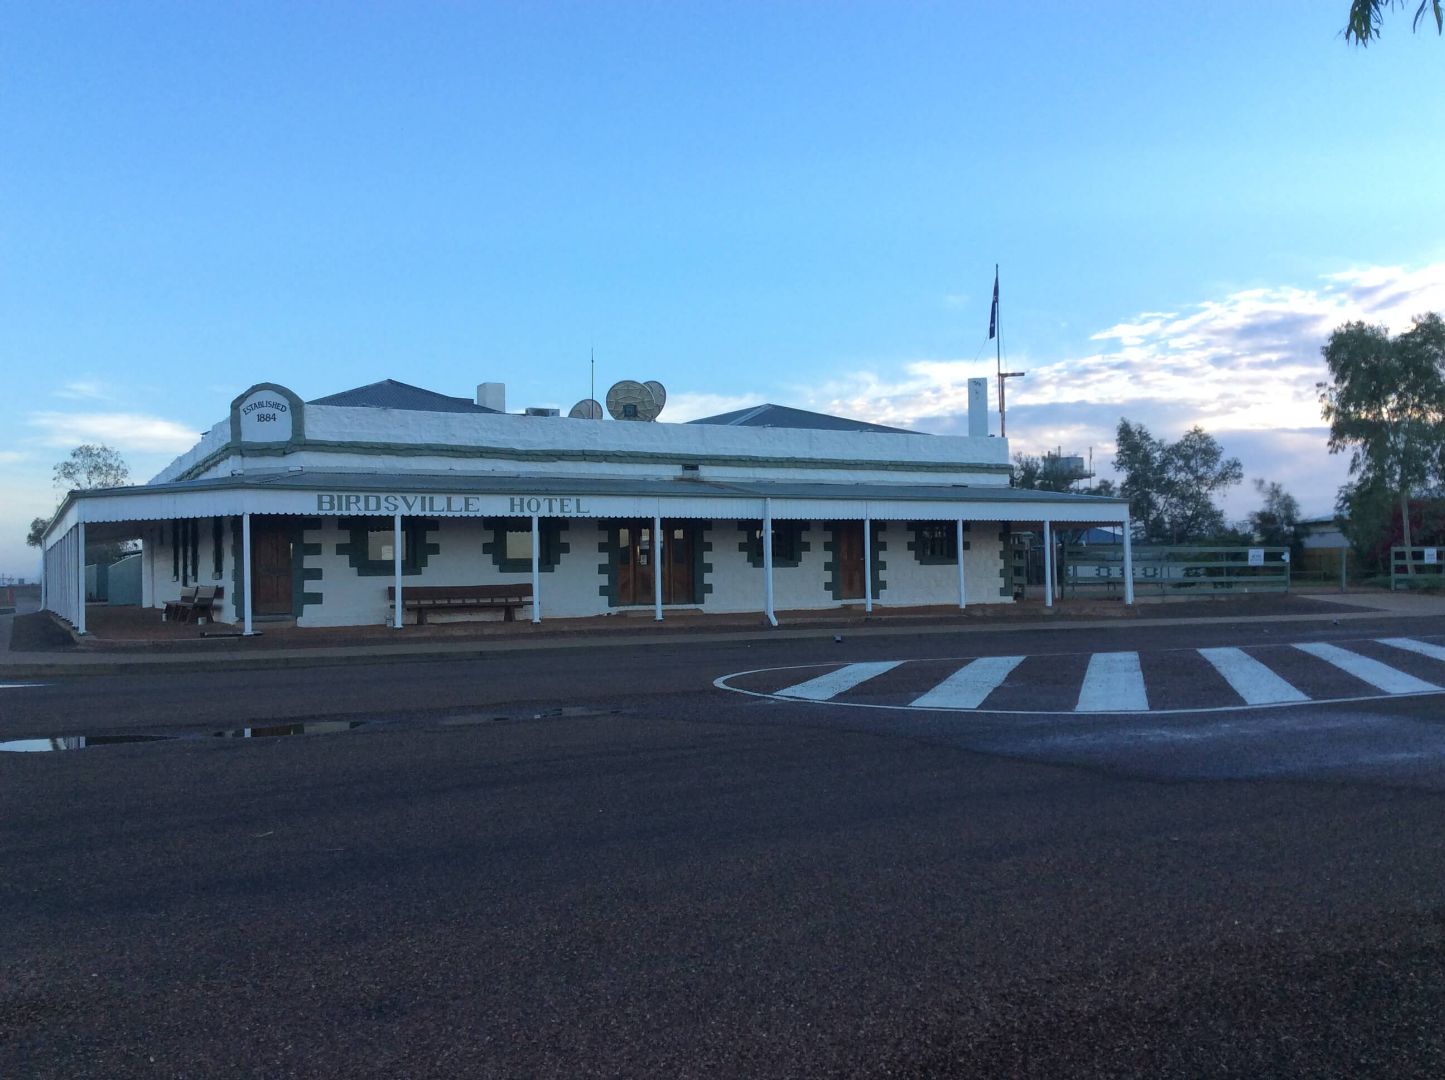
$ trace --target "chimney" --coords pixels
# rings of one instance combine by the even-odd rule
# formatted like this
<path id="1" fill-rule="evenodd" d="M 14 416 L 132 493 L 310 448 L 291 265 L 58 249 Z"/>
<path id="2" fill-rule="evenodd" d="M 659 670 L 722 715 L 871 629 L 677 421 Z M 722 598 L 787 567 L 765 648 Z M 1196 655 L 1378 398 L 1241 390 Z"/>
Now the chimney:
<path id="1" fill-rule="evenodd" d="M 969 378 L 968 383 L 968 434 L 972 437 L 987 437 L 989 433 L 987 378 Z"/>
<path id="2" fill-rule="evenodd" d="M 476 394 L 476 404 L 500 412 L 506 412 L 505 395 L 505 384 L 500 382 L 488 382 L 478 384 Z"/>

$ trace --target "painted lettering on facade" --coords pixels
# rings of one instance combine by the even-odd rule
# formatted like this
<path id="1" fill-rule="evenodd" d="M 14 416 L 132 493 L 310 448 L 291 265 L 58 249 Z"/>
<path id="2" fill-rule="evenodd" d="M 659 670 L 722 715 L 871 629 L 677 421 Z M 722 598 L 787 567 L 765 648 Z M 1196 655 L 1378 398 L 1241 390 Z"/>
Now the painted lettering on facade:
<path id="1" fill-rule="evenodd" d="M 518 515 L 563 516 L 586 515 L 590 513 L 581 496 L 529 496 L 487 497 L 475 495 L 385 494 L 337 493 L 317 493 L 316 512 L 325 514 L 484 515 Z"/>
<path id="2" fill-rule="evenodd" d="M 254 442 L 279 442 L 291 440 L 294 428 L 291 405 L 284 399 L 271 392 L 258 392 L 241 403 L 237 409 L 240 436 L 243 441 Z"/>

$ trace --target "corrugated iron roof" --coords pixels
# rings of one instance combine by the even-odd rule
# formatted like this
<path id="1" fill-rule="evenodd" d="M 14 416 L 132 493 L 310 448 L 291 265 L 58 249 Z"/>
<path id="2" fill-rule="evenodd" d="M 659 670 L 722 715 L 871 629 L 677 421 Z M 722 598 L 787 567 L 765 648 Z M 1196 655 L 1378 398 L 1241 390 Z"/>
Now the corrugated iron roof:
<path id="1" fill-rule="evenodd" d="M 693 420 L 688 423 L 724 426 L 765 427 L 777 428 L 920 434 L 919 432 L 768 403 L 748 408 Z"/>
<path id="2" fill-rule="evenodd" d="M 328 406 L 401 409 L 419 411 L 459 413 L 496 413 L 497 410 L 478 405 L 470 399 L 445 395 L 391 379 L 381 381 L 312 400 L 308 404 Z"/>

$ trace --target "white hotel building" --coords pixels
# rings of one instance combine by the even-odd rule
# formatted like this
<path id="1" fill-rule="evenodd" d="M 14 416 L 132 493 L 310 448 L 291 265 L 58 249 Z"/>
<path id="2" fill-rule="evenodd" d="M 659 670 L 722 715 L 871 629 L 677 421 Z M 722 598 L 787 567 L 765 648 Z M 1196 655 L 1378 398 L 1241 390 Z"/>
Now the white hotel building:
<path id="1" fill-rule="evenodd" d="M 70 493 L 44 535 L 44 605 L 84 632 L 84 552 L 87 542 L 142 540 L 144 605 L 159 608 L 193 584 L 223 586 L 217 617 L 246 629 L 269 618 L 309 626 L 395 624 L 413 616 L 389 599 L 411 587 L 531 583 L 530 618 L 581 617 L 636 610 L 660 619 L 675 608 L 755 613 L 775 624 L 779 610 L 1012 603 L 1009 531 L 1047 532 L 1056 524 L 1128 525 L 1124 500 L 1012 489 L 1007 440 L 988 436 L 984 394 L 975 394 L 967 437 L 928 435 L 770 405 L 682 424 L 507 414 L 499 384 L 483 384 L 476 399 L 451 397 L 388 380 L 306 403 L 282 385 L 260 383 L 236 397 L 226 418 L 146 485 Z"/>

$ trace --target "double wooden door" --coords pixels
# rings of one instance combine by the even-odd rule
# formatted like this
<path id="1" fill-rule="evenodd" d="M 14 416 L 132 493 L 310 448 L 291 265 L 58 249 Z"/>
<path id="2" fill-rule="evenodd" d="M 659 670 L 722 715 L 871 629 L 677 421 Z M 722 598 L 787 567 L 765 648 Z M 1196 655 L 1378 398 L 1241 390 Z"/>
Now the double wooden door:
<path id="1" fill-rule="evenodd" d="M 617 571 L 616 604 L 620 606 L 653 604 L 655 600 L 655 547 L 652 522 L 634 521 L 619 526 L 617 533 Z M 688 604 L 696 602 L 693 528 L 686 523 L 663 521 L 662 603 L 667 604 Z"/>

